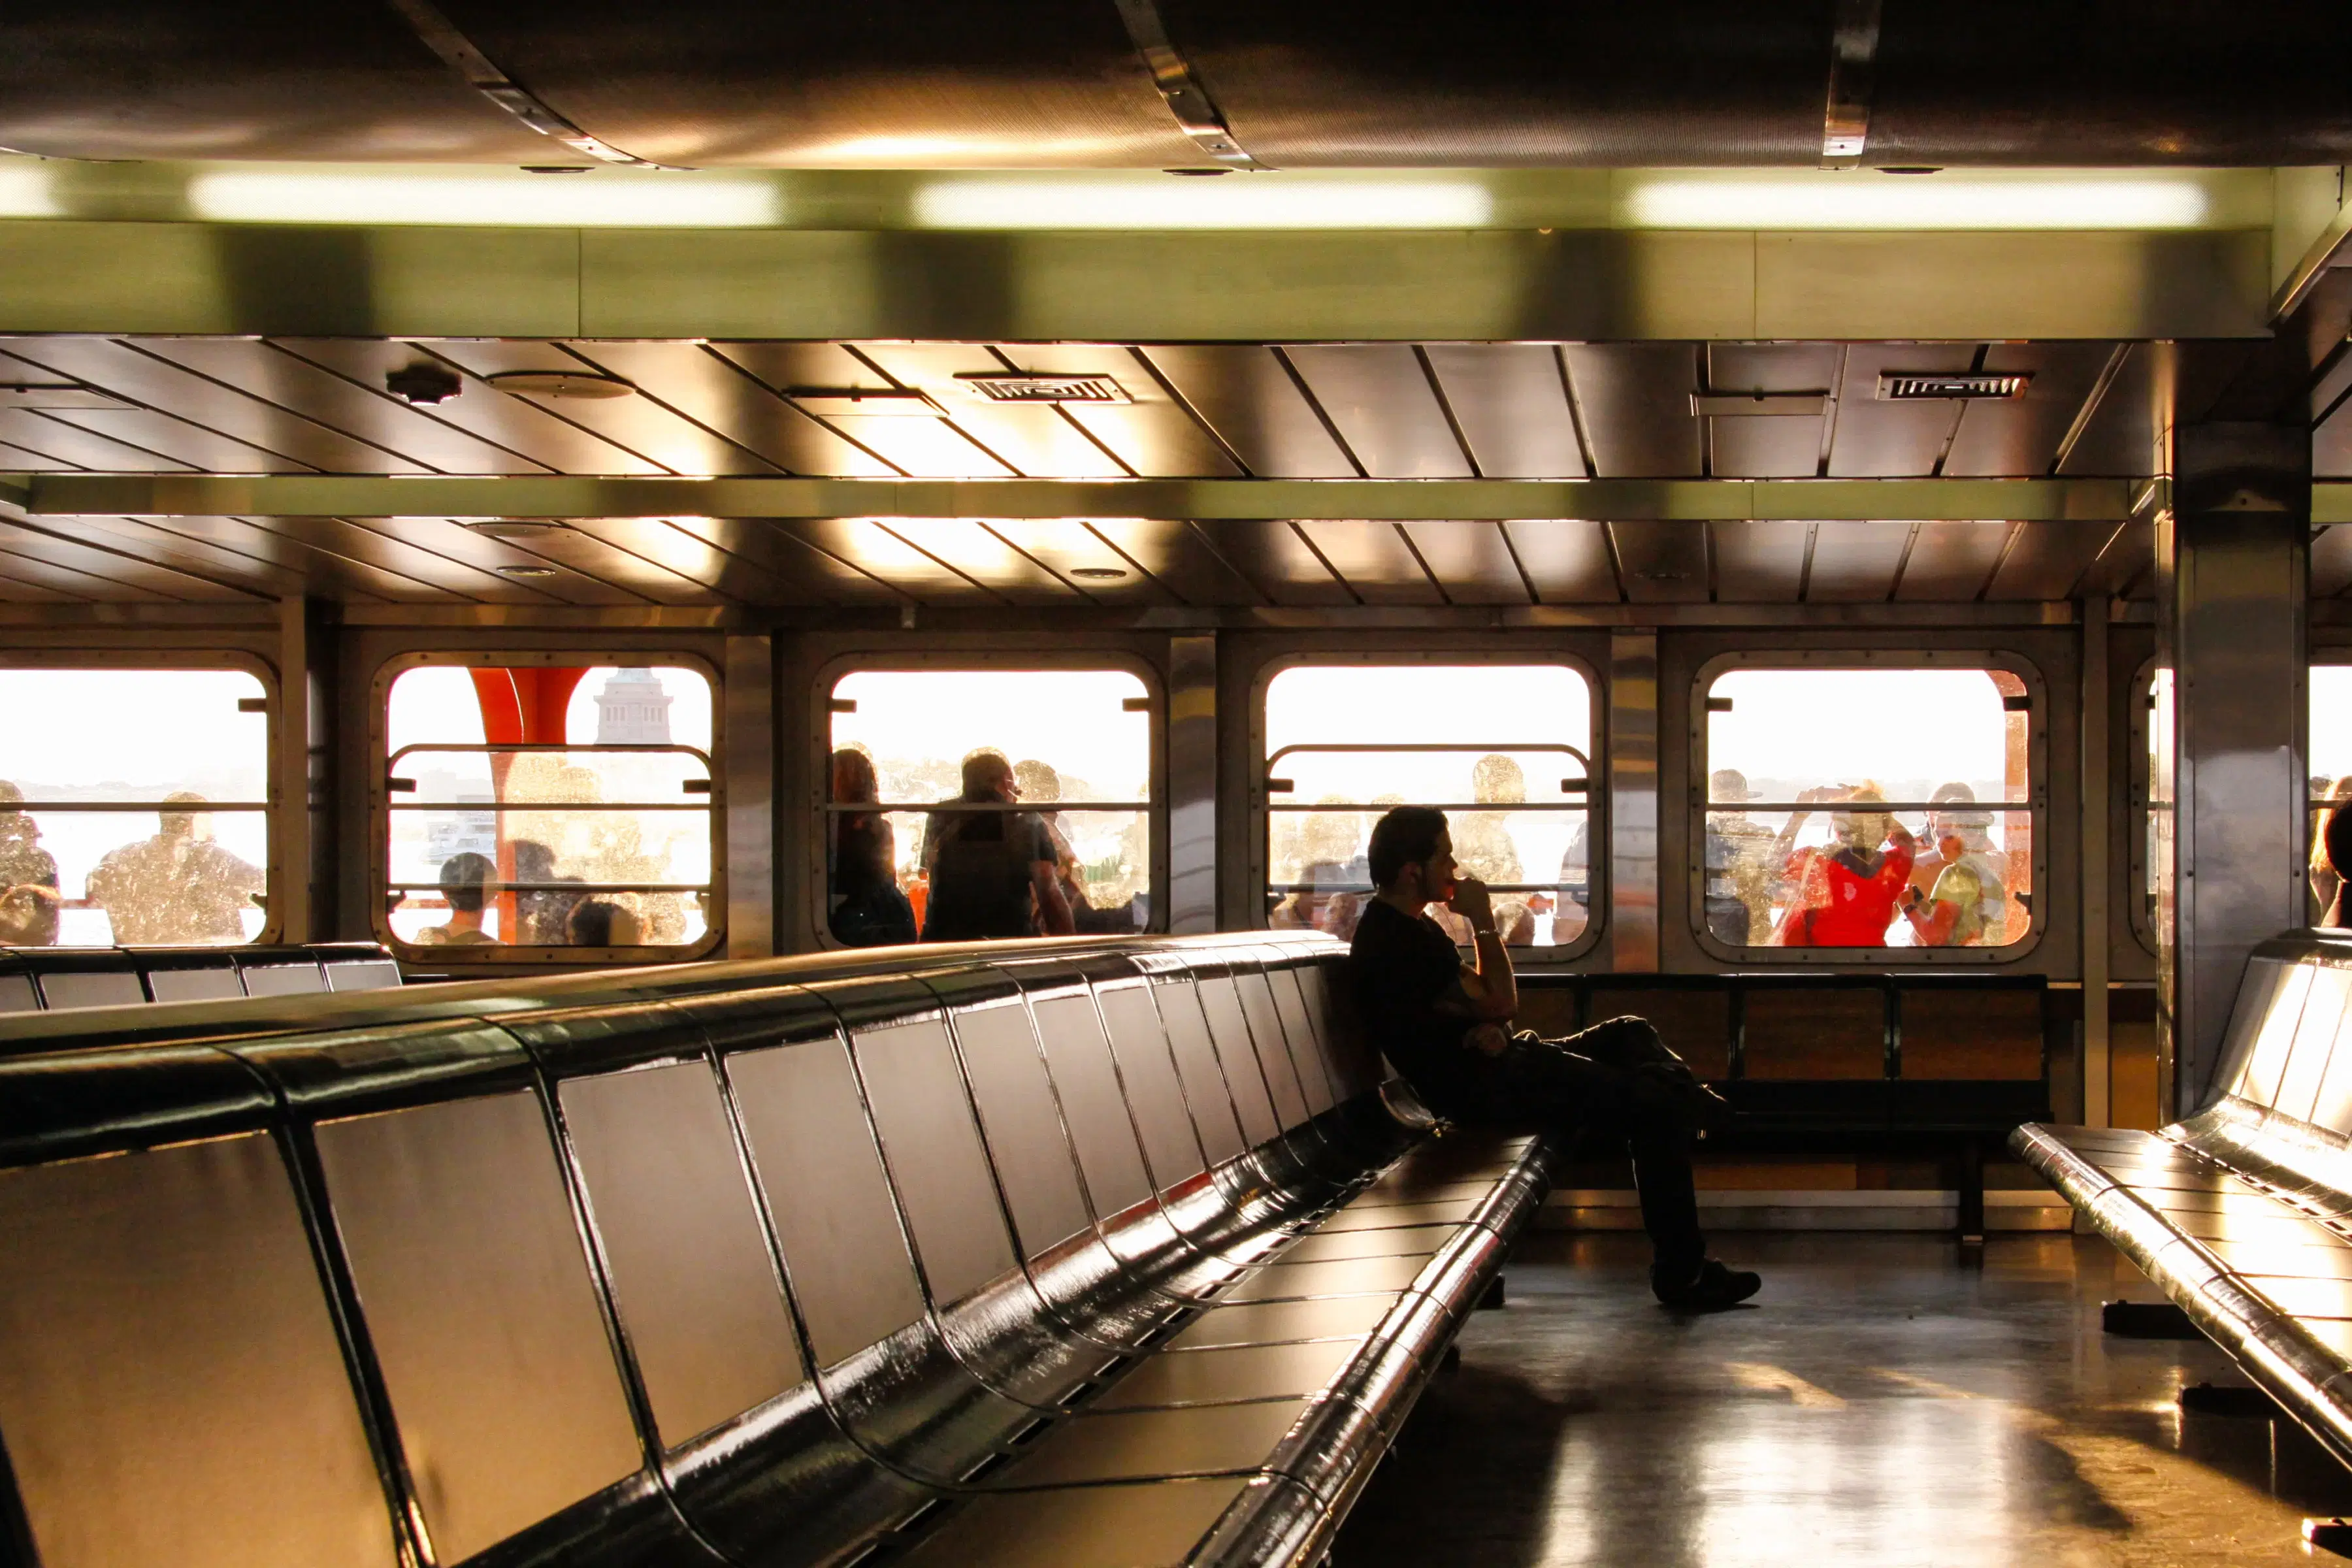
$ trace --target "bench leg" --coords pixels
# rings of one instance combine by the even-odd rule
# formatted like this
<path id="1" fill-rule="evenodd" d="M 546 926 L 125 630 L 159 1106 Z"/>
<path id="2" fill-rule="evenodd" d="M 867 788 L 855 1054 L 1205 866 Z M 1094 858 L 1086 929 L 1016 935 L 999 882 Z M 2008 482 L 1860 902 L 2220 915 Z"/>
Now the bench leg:
<path id="1" fill-rule="evenodd" d="M 2159 1340 L 2196 1341 L 2206 1337 L 2183 1310 L 2172 1302 L 2146 1303 L 2121 1300 L 2102 1304 L 2102 1331 L 2118 1337 Z"/>
<path id="2" fill-rule="evenodd" d="M 1505 1277 L 1498 1274 L 1490 1282 L 1477 1301 L 1475 1310 L 1483 1310 L 1502 1309 L 1507 1303 Z"/>
<path id="3" fill-rule="evenodd" d="M 1981 1243 L 1985 1237 L 1984 1157 L 1981 1141 L 1972 1136 L 1963 1142 L 1958 1203 L 1958 1228 L 1959 1239 L 1964 1243 Z"/>

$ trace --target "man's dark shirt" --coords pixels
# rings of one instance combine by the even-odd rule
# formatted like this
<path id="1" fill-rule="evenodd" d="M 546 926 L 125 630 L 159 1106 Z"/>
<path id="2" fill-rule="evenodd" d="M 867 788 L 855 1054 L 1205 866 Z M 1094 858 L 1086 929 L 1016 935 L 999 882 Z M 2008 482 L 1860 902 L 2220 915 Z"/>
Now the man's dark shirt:
<path id="1" fill-rule="evenodd" d="M 1439 1012 L 1437 1003 L 1460 979 L 1461 959 L 1454 941 L 1425 913 L 1409 917 L 1378 899 L 1368 900 L 1353 938 L 1349 960 L 1350 980 L 1360 1016 L 1369 1037 L 1433 1108 L 1444 1111 L 1472 1100 L 1485 1058 L 1463 1042 L 1470 1021 Z"/>

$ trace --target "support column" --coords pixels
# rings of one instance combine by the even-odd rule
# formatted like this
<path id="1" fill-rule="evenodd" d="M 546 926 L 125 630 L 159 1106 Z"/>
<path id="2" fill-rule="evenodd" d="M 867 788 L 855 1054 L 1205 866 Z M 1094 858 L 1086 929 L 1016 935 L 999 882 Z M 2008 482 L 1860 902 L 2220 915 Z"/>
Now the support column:
<path id="1" fill-rule="evenodd" d="M 2083 607 L 2081 688 L 2081 798 L 2080 826 L 2083 1033 L 2081 1121 L 2090 1127 L 2107 1127 L 2111 1121 L 2109 994 L 2113 911 L 2111 891 L 2112 783 L 2110 625 L 2113 603 L 2104 595 L 2086 601 Z"/>
<path id="2" fill-rule="evenodd" d="M 320 707 L 312 689 L 310 620 L 307 600 L 298 596 L 279 600 L 277 660 L 276 746 L 270 791 L 276 808 L 270 816 L 276 838 L 270 857 L 278 872 L 271 884 L 267 925 L 275 926 L 278 942 L 297 943 L 316 940 L 313 931 L 313 879 L 320 825 L 312 820 L 317 796 L 312 787 L 314 721 Z"/>
<path id="3" fill-rule="evenodd" d="M 1174 934 L 1205 933 L 1217 930 L 1218 755 L 1216 635 L 1210 634 L 1171 637 L 1167 681 L 1166 775 L 1169 796 L 1168 908 L 1165 930 Z"/>
<path id="4" fill-rule="evenodd" d="M 732 958 L 765 957 L 775 953 L 777 923 L 775 860 L 776 745 L 773 712 L 774 654 L 772 638 L 766 636 L 729 636 L 724 644 L 725 750 L 718 763 L 724 773 L 728 875 L 726 956 Z"/>
<path id="5" fill-rule="evenodd" d="M 2305 924 L 2307 560 L 2311 494 L 2309 434 L 2300 425 L 2211 424 L 2176 430 L 2172 506 L 2158 521 L 2158 667 L 2169 675 L 2169 755 L 2157 757 L 2155 798 L 2170 801 L 2168 837 L 2159 822 L 2158 873 L 2167 894 L 2160 913 L 2161 1102 L 2175 1118 L 2193 1112 L 2214 1092 L 2226 1023 L 2252 947 L 2279 931 Z"/>
<path id="6" fill-rule="evenodd" d="M 1654 973 L 1660 968 L 1658 835 L 1659 810 L 1659 699 L 1658 637 L 1654 629 L 1617 632 L 1612 635 L 1606 736 L 1609 782 L 1609 826 L 1608 898 L 1611 968 L 1618 973 Z"/>

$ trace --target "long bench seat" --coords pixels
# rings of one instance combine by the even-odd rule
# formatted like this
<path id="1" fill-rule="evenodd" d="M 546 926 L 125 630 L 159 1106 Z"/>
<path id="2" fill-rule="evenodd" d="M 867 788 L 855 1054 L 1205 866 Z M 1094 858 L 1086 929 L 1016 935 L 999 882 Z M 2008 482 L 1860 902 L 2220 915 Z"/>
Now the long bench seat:
<path id="1" fill-rule="evenodd" d="M 1541 1142 L 1433 1131 L 1334 1007 L 1336 942 L 1308 936 L 1006 944 L 608 973 L 515 990 L 490 984 L 10 1019 L 0 1074 L 0 1502 L 41 1568 L 310 1564 L 1104 1564 L 1314 1562 L 1546 1190 L 1555 1152 Z"/>
<path id="2" fill-rule="evenodd" d="M 79 1007 L 207 1001 L 374 989 L 400 985 L 404 977 L 387 948 L 369 942 L 296 945 L 185 948 L 0 948 L 0 1015 Z"/>
<path id="3" fill-rule="evenodd" d="M 2236 1000 L 2214 1096 L 2197 1114 L 2157 1132 L 2034 1124 L 2019 1129 L 2011 1146 L 2177 1302 L 2188 1317 L 2336 1455 L 2352 1465 L 2352 937 L 2301 931 L 2261 945 L 2251 958 Z"/>

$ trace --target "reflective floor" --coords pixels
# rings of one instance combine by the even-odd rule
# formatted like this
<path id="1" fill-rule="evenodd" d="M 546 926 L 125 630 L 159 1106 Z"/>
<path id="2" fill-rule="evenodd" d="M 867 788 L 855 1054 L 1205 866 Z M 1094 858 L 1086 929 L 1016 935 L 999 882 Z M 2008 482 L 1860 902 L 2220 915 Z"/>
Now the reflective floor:
<path id="1" fill-rule="evenodd" d="M 1725 1568 L 2133 1564 L 2137 1567 L 2312 1562 L 2297 1533 L 2305 1514 L 2352 1511 L 2352 1477 L 2284 1421 L 2179 1414 L 2173 1394 L 2185 1382 L 2244 1383 L 2210 1343 L 2111 1339 L 2098 1328 L 2102 1300 L 2162 1297 L 2102 1240 L 2062 1235 L 1998 1237 L 1979 1250 L 1925 1237 L 1846 1234 L 1724 1237 L 1721 1255 L 1765 1272 L 1766 1289 L 1751 1306 L 1713 1318 L 1678 1319 L 1649 1300 L 1640 1237 L 1537 1233 L 1523 1240 L 1507 1271 L 1509 1305 L 1477 1316 L 1464 1333 L 1462 1369 L 1434 1383 L 1339 1538 L 1334 1568 L 1444 1564 Z"/>

